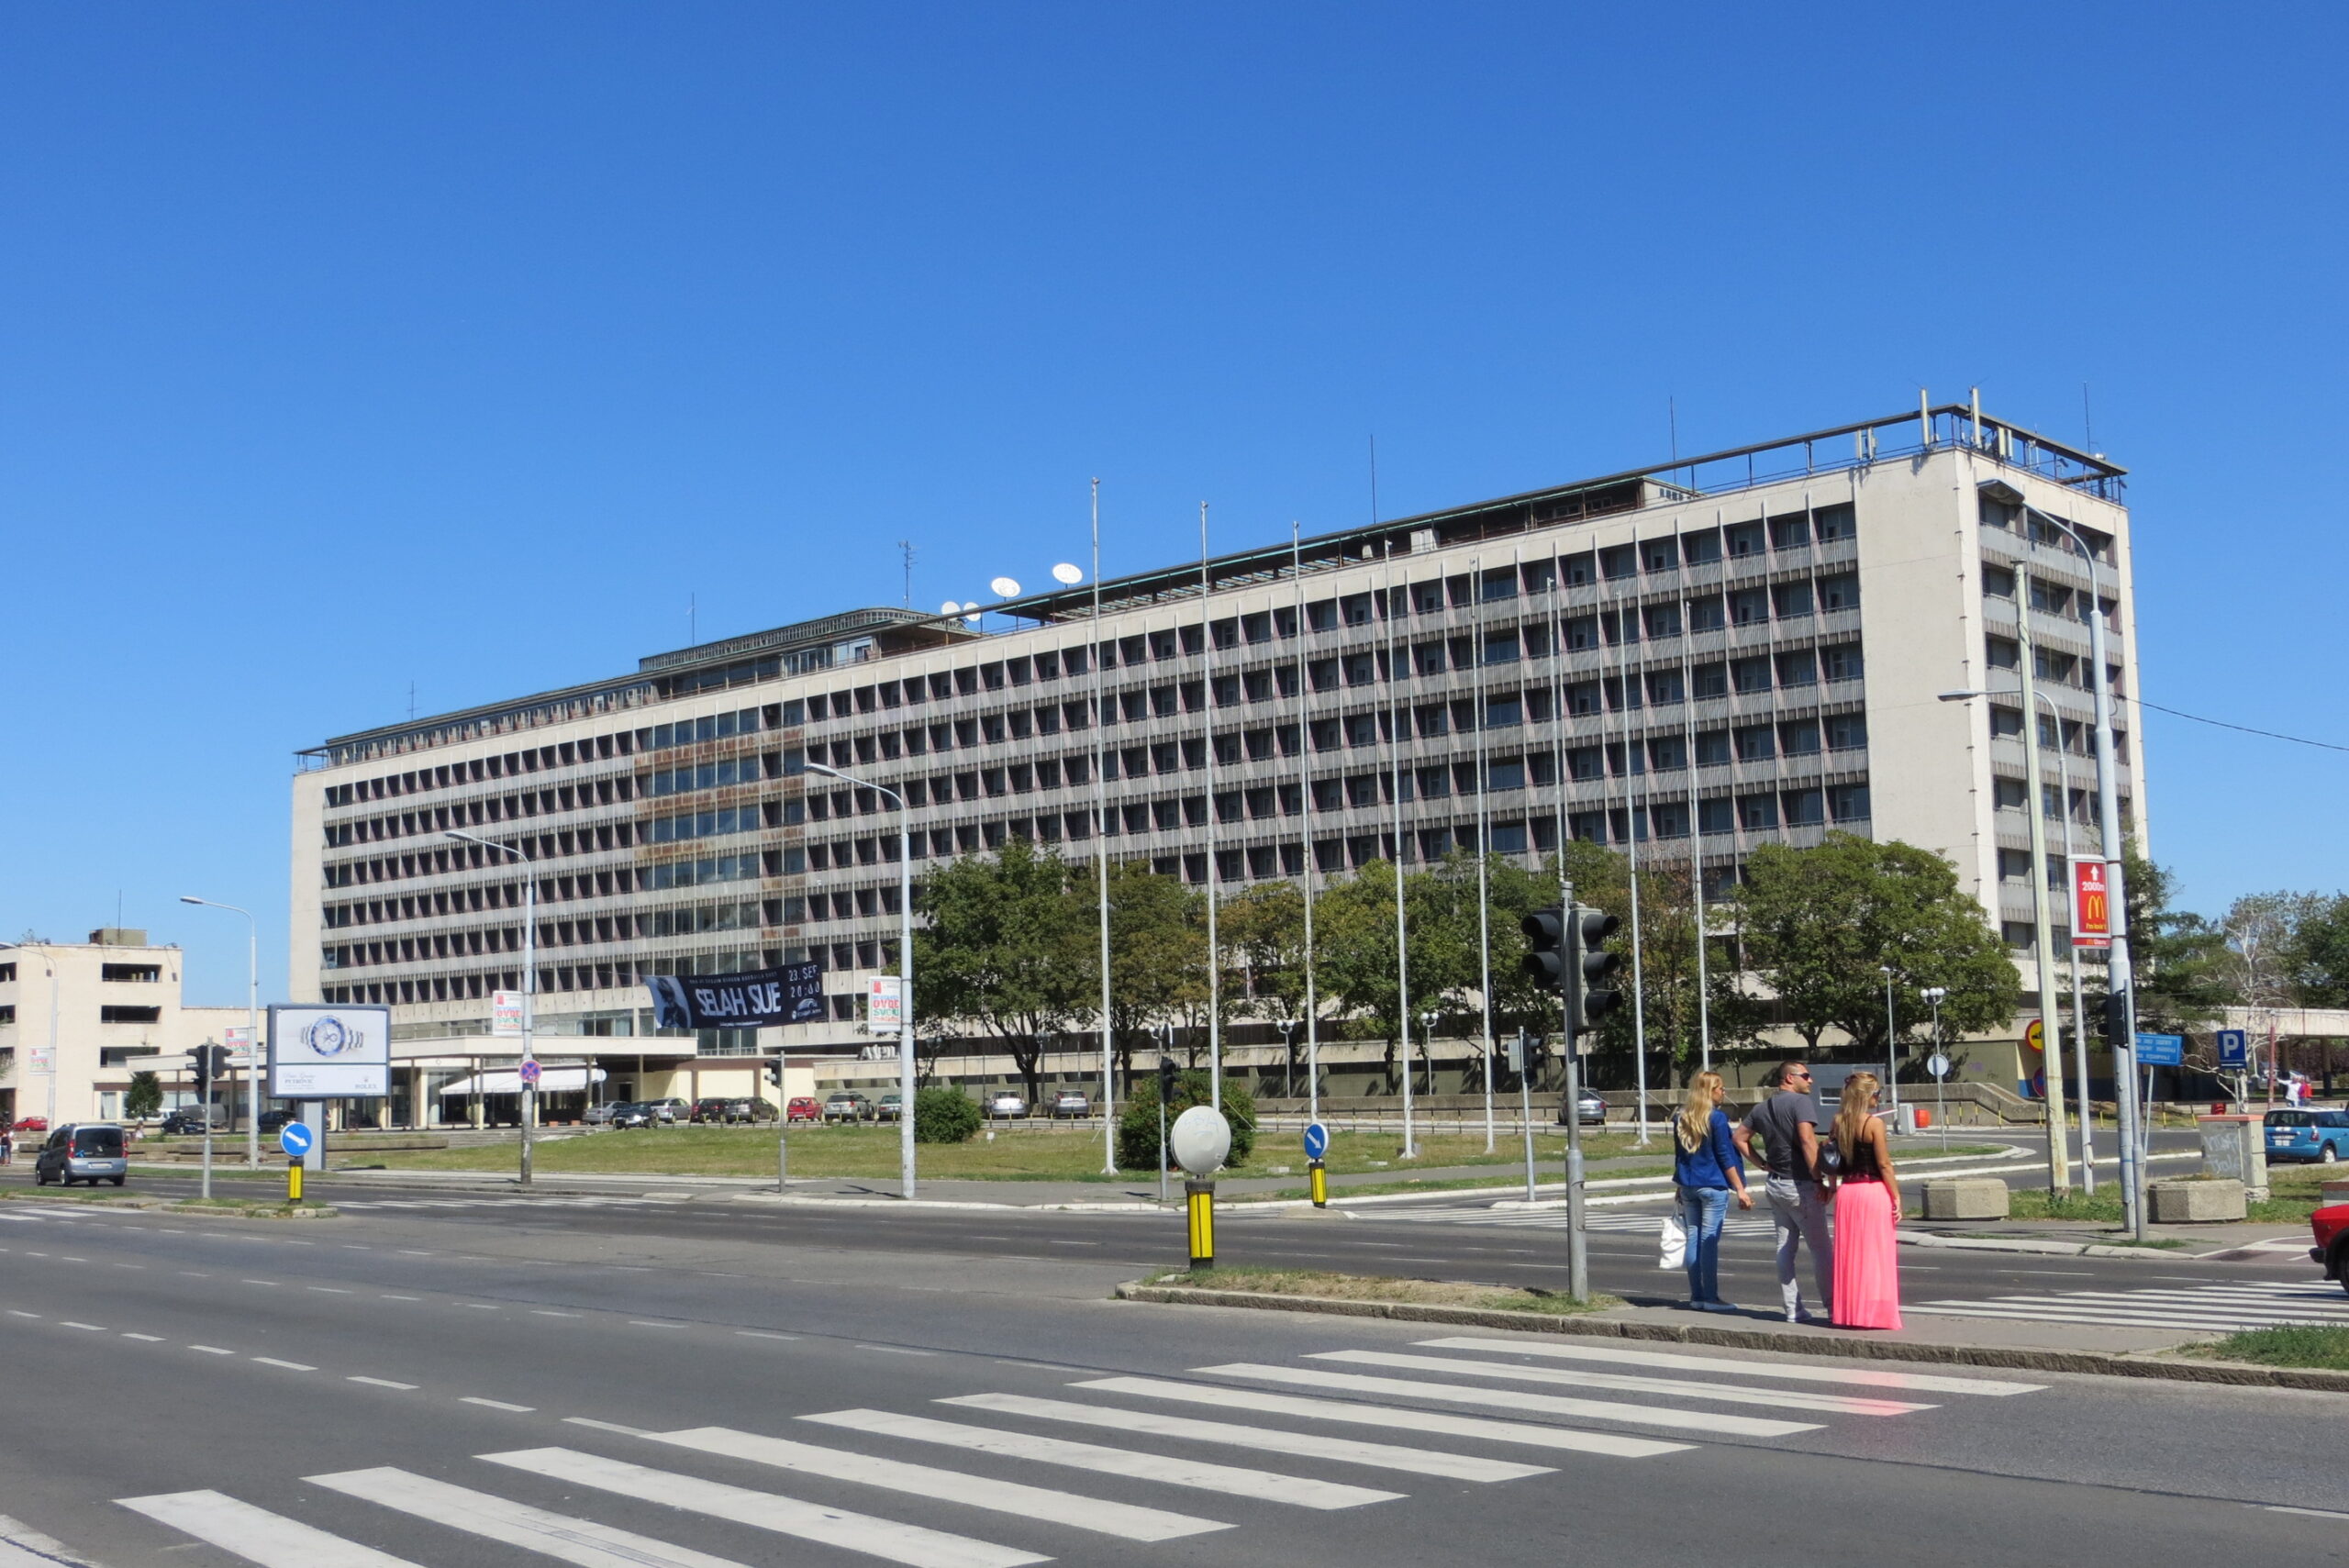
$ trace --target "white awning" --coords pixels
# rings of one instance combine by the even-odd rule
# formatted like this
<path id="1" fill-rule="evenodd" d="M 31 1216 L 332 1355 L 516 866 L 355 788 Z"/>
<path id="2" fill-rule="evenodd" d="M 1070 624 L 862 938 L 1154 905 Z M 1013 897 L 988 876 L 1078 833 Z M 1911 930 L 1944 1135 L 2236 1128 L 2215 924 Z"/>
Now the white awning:
<path id="1" fill-rule="evenodd" d="M 523 1086 L 518 1071 L 486 1073 L 451 1083 L 439 1092 L 444 1096 L 483 1095 L 519 1095 Z M 539 1088 L 543 1093 L 574 1093 L 583 1091 L 590 1081 L 602 1084 L 608 1076 L 602 1068 L 543 1068 Z"/>

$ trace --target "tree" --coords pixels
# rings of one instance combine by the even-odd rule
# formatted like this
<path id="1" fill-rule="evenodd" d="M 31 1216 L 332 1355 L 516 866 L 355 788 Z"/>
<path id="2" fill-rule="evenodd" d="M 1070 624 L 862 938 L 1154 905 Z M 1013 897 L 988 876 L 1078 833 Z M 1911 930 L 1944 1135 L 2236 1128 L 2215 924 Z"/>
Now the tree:
<path id="1" fill-rule="evenodd" d="M 1041 1094 L 1040 1067 L 1045 1039 L 1086 1012 L 1085 979 L 1098 971 L 1086 955 L 1087 902 L 1074 895 L 1070 868 L 1053 852 L 1041 851 L 1025 840 L 1012 839 L 992 857 L 965 855 L 925 875 L 918 903 L 929 923 L 916 933 L 917 968 L 930 1015 L 967 1021 L 995 1036 L 1012 1056 L 1032 1103 Z"/>
<path id="2" fill-rule="evenodd" d="M 1153 1171 L 1158 1168 L 1159 1096 L 1157 1075 L 1151 1073 L 1137 1082 L 1126 1101 L 1119 1125 L 1119 1162 L 1122 1169 Z M 1226 1168 L 1240 1168 L 1251 1154 L 1257 1124 L 1252 1098 L 1239 1084 L 1227 1080 L 1223 1087 L 1222 1112 L 1230 1129 L 1231 1144 Z M 1190 1106 L 1213 1103 L 1210 1077 L 1206 1071 L 1191 1070 L 1177 1073 L 1174 1092 L 1167 1103 L 1166 1124 L 1171 1132 L 1174 1121 Z"/>
<path id="3" fill-rule="evenodd" d="M 1225 951 L 1238 971 L 1241 993 L 1239 1006 L 1250 1014 L 1283 1025 L 1292 1078 L 1306 1006 L 1305 896 L 1296 883 L 1277 881 L 1257 884 L 1229 900 L 1222 907 L 1219 932 Z"/>
<path id="4" fill-rule="evenodd" d="M 1404 914 L 1408 925 L 1410 1019 L 1399 1018 L 1396 922 L 1397 874 L 1391 862 L 1370 861 L 1351 879 L 1330 887 L 1317 902 L 1316 973 L 1338 1016 L 1364 1018 L 1387 1040 L 1385 1060 L 1388 1087 L 1397 1086 L 1397 1040 L 1419 1038 L 1419 1016 L 1431 1011 L 1454 1018 L 1464 1010 L 1463 989 L 1475 986 L 1473 882 L 1470 886 L 1465 943 L 1459 937 L 1458 890 L 1425 874 L 1403 878 Z"/>
<path id="5" fill-rule="evenodd" d="M 162 1093 L 158 1075 L 154 1071 L 139 1071 L 132 1073 L 124 1100 L 124 1115 L 133 1120 L 143 1120 L 156 1116 L 161 1109 Z"/>
<path id="6" fill-rule="evenodd" d="M 2241 895 L 2230 906 L 2219 928 L 2225 940 L 2221 973 L 2236 1005 L 2254 1009 L 2274 1009 L 2299 1000 L 2301 928 L 2321 910 L 2325 901 L 2319 895 L 2273 892 Z"/>
<path id="7" fill-rule="evenodd" d="M 2011 1022 L 2021 994 L 2014 962 L 1977 902 L 1959 889 L 1954 863 L 1929 851 L 1898 841 L 1879 843 L 1836 831 L 1813 849 L 1762 844 L 1749 854 L 1745 880 L 1722 905 L 1739 933 L 1747 962 L 1775 995 L 1791 1024 L 1815 1051 L 1826 1029 L 1835 1028 L 1876 1056 L 1922 1036 L 1932 1010 L 1919 992 L 1931 985 L 1947 990 L 1938 1010 L 1943 1027 L 1960 1031 L 1993 1029 Z M 1882 966 L 1888 966 L 1900 1040 L 1887 1040 L 1887 978 Z"/>
<path id="8" fill-rule="evenodd" d="M 2303 1005 L 2322 1007 L 2349 1006 L 2349 895 L 2337 895 L 2321 900 L 2304 915 L 2297 929 L 2292 959 L 2296 987 Z"/>
<path id="9" fill-rule="evenodd" d="M 1176 878 L 1155 872 L 1145 860 L 1113 863 L 1109 869 L 1110 1027 L 1125 1075 L 1130 1081 L 1134 1046 L 1153 1025 L 1172 1019 L 1205 990 L 1204 926 L 1194 928 L 1189 911 L 1203 899 Z M 1085 940 L 1089 1006 L 1097 1010 L 1099 991 L 1097 925 Z M 1078 873 L 1079 896 L 1093 917 L 1090 873 Z"/>
<path id="10" fill-rule="evenodd" d="M 2147 1032 L 2188 1033 L 2194 1026 L 2215 1019 L 2228 1000 L 2226 933 L 2200 915 L 2171 907 L 2176 886 L 2172 873 L 2137 854 L 2132 841 L 2125 846 L 2123 866 L 2129 933 L 2138 1027 Z"/>

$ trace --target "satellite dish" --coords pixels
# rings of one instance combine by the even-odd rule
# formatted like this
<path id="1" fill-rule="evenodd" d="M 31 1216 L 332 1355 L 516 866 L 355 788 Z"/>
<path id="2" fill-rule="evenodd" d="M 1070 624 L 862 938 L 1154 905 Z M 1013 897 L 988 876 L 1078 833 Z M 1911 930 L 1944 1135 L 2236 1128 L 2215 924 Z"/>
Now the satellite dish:
<path id="1" fill-rule="evenodd" d="M 1205 1178 L 1222 1166 L 1230 1151 L 1231 1140 L 1230 1128 L 1221 1114 L 1210 1106 L 1192 1106 L 1176 1118 L 1168 1140 L 1176 1162 L 1191 1175 Z"/>
<path id="2" fill-rule="evenodd" d="M 998 597 L 1007 599 L 1018 596 L 1021 593 L 1020 585 L 1017 581 L 1007 576 L 999 576 L 992 580 L 990 588 Z"/>
<path id="3" fill-rule="evenodd" d="M 980 613 L 980 606 L 975 602 L 966 602 L 961 607 L 965 613 L 963 617 L 967 624 L 979 624 L 983 618 Z"/>
<path id="4" fill-rule="evenodd" d="M 956 601 L 949 599 L 941 606 L 941 613 L 944 615 L 959 615 L 962 611 L 962 606 Z"/>
<path id="5" fill-rule="evenodd" d="M 1077 566 L 1068 563 L 1061 563 L 1052 567 L 1052 574 L 1055 580 L 1064 585 L 1074 585 L 1082 582 L 1084 574 Z"/>

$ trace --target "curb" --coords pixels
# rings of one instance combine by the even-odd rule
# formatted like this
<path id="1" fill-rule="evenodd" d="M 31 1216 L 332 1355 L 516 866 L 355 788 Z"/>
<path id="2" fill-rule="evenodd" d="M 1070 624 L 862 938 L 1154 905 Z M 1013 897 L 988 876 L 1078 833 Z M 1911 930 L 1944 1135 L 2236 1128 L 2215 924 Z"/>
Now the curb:
<path id="1" fill-rule="evenodd" d="M 1518 1331 L 1765 1351 L 1873 1361 L 1894 1361 L 2052 1373 L 2080 1373 L 2240 1386 L 2349 1393 L 2349 1373 L 2266 1367 L 2245 1363 L 1987 1346 L 1924 1344 L 1843 1336 L 1818 1336 L 1600 1318 L 1558 1318 L 1544 1314 L 1402 1303 L 1367 1302 L 1152 1285 L 1136 1280 L 1116 1287 L 1115 1298 L 1146 1304 L 1231 1307 L 1492 1329 Z"/>
<path id="2" fill-rule="evenodd" d="M 731 1195 L 732 1201 L 782 1207 L 821 1208 L 883 1208 L 904 1210 L 986 1211 L 1003 1213 L 1068 1212 L 1103 1214 L 1174 1214 L 1176 1210 L 1141 1203 L 1075 1203 L 1024 1205 L 968 1201 L 903 1199 L 884 1196 L 867 1197 L 829 1197 L 785 1195 L 767 1192 L 740 1192 Z"/>

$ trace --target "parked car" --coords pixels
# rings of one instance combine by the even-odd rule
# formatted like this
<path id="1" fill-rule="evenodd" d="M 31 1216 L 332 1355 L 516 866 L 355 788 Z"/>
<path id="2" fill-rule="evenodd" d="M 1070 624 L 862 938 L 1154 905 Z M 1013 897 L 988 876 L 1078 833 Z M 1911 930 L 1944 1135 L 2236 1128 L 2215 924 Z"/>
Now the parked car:
<path id="1" fill-rule="evenodd" d="M 1016 1092 L 1005 1090 L 989 1095 L 984 1103 L 985 1115 L 991 1119 L 1025 1118 L 1030 1113 L 1030 1106 L 1024 1096 Z"/>
<path id="2" fill-rule="evenodd" d="M 685 1119 L 695 1124 L 718 1124 L 725 1120 L 729 1100 L 722 1096 L 708 1096 L 692 1102 Z"/>
<path id="3" fill-rule="evenodd" d="M 641 1102 L 618 1102 L 609 1106 L 608 1125 L 616 1129 L 648 1128 L 653 1125 L 656 1118 L 651 1107 Z"/>
<path id="4" fill-rule="evenodd" d="M 802 1096 L 792 1097 L 785 1107 L 785 1118 L 787 1122 L 819 1122 L 823 1118 L 822 1106 L 813 1096 Z"/>
<path id="5" fill-rule="evenodd" d="M 299 1113 L 291 1108 L 280 1108 L 262 1112 L 257 1121 L 258 1130 L 262 1133 L 279 1132 L 286 1126 L 299 1119 Z"/>
<path id="6" fill-rule="evenodd" d="M 863 1121 L 875 1119 L 876 1112 L 873 1102 L 862 1093 L 844 1091 L 833 1094 L 824 1103 L 822 1117 L 825 1121 Z"/>
<path id="7" fill-rule="evenodd" d="M 17 1132 L 34 1131 L 45 1132 L 49 1129 L 45 1117 L 34 1116 L 28 1116 L 14 1123 L 12 1130 Z"/>
<path id="8" fill-rule="evenodd" d="M 2349 1203 L 2317 1208 L 2310 1218 L 2314 1241 L 2310 1256 L 2324 1267 L 2326 1276 L 2338 1282 L 2349 1291 Z"/>
<path id="9" fill-rule="evenodd" d="M 589 1126 L 609 1126 L 618 1102 L 608 1102 L 589 1106 L 583 1114 L 583 1122 Z"/>
<path id="10" fill-rule="evenodd" d="M 686 1119 L 691 1109 L 686 1102 L 681 1098 L 668 1097 L 641 1102 L 651 1115 L 654 1122 L 660 1125 L 674 1125 Z"/>
<path id="11" fill-rule="evenodd" d="M 214 1131 L 227 1127 L 227 1116 L 221 1107 L 211 1107 L 207 1116 L 206 1107 L 196 1106 L 174 1107 L 163 1116 L 159 1130 L 161 1136 L 200 1136 L 206 1129 L 207 1119 Z"/>
<path id="12" fill-rule="evenodd" d="M 1609 1106 L 1603 1096 L 1594 1090 L 1584 1088 L 1579 1093 L 1577 1104 L 1579 1123 L 1585 1127 L 1604 1125 Z M 1562 1102 L 1556 1123 L 1564 1127 L 1567 1119 L 1565 1109 Z"/>
<path id="13" fill-rule="evenodd" d="M 128 1171 L 124 1129 L 116 1124 L 65 1124 L 48 1135 L 35 1163 L 35 1185 L 45 1185 L 54 1181 L 68 1187 L 84 1180 L 94 1187 L 102 1180 L 109 1180 L 118 1188 L 125 1184 Z"/>
<path id="14" fill-rule="evenodd" d="M 900 1094 L 891 1093 L 881 1096 L 876 1106 L 876 1119 L 886 1122 L 894 1122 L 899 1119 L 903 1110 L 903 1103 Z"/>
<path id="15" fill-rule="evenodd" d="M 1081 1118 L 1090 1116 L 1092 1107 L 1089 1096 L 1080 1090 L 1063 1090 L 1053 1095 L 1051 1102 L 1051 1115 L 1055 1120 L 1066 1118 Z"/>
<path id="16" fill-rule="evenodd" d="M 720 1119 L 729 1125 L 753 1125 L 776 1119 L 776 1108 L 763 1098 L 738 1097 L 726 1102 Z"/>
<path id="17" fill-rule="evenodd" d="M 2313 1109 L 2275 1109 L 2265 1114 L 2266 1157 L 2269 1161 L 2337 1162 L 2349 1155 L 2349 1111 Z"/>

